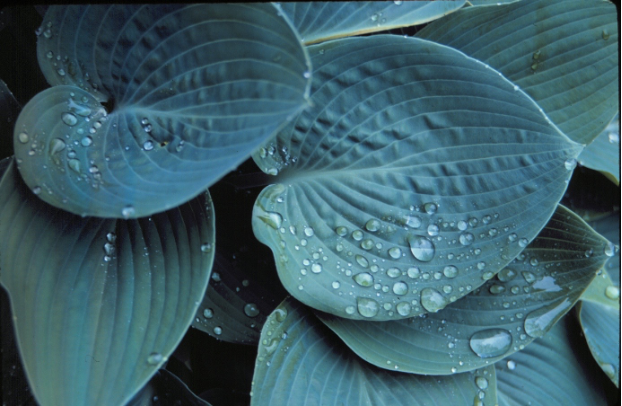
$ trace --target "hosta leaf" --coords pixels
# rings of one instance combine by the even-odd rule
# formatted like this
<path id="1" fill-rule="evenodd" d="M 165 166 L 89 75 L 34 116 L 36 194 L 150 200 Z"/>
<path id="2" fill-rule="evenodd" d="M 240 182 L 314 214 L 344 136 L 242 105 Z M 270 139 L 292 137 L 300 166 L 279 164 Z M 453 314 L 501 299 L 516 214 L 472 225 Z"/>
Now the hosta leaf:
<path id="1" fill-rule="evenodd" d="M 40 403 L 47 405 L 111 405 L 124 403 L 143 386 L 174 350 L 190 324 L 206 288 L 214 254 L 202 252 L 201 246 L 208 243 L 214 244 L 214 221 L 211 199 L 206 193 L 175 209 L 145 219 L 124 221 L 114 219 L 82 218 L 50 206 L 32 194 L 21 180 L 12 163 L 0 181 L 0 252 L 1 282 L 9 292 L 21 357 L 33 392 Z"/>
<path id="2" fill-rule="evenodd" d="M 493 365 L 472 372 L 445 377 L 418 376 L 377 368 L 363 361 L 351 352 L 315 317 L 310 309 L 288 297 L 270 316 L 262 331 L 253 380 L 251 405 L 291 406 L 308 405 L 338 406 L 431 405 L 459 405 L 474 404 L 482 399 L 487 403 L 494 404 L 496 400 L 496 383 Z"/>
<path id="3" fill-rule="evenodd" d="M 417 318 L 379 323 L 350 320 L 320 314 L 320 319 L 341 337 L 360 357 L 385 369 L 397 364 L 401 370 L 414 373 L 440 375 L 473 370 L 505 357 L 521 349 L 550 329 L 559 318 L 569 311 L 607 258 L 602 251 L 607 242 L 578 217 L 560 205 L 552 218 L 536 239 L 510 264 L 494 278 L 492 273 L 484 273 L 482 277 L 489 280 L 480 288 L 437 313 Z M 584 254 L 589 250 L 595 251 L 588 257 Z"/>
<path id="4" fill-rule="evenodd" d="M 617 185 L 619 185 L 620 177 L 620 122 L 619 113 L 616 116 L 598 137 L 582 151 L 578 158 L 580 163 L 584 166 L 601 172 Z"/>
<path id="5" fill-rule="evenodd" d="M 175 405 L 198 406 L 210 406 L 210 404 L 197 396 L 189 389 L 187 385 L 176 376 L 170 372 L 164 369 L 160 369 L 143 388 L 126 406 Z"/>
<path id="6" fill-rule="evenodd" d="M 571 406 L 598 405 L 607 405 L 601 380 L 598 371 L 586 356 L 586 350 L 580 341 L 578 327 L 572 317 L 566 317 L 545 336 L 535 341 L 523 350 L 513 355 L 511 359 L 496 363 L 498 397 L 500 406 L 537 405 L 567 405 Z"/>
<path id="7" fill-rule="evenodd" d="M 497 273 L 535 237 L 551 215 L 565 188 L 581 148 L 552 126 L 531 99 L 495 71 L 451 48 L 414 38 L 377 36 L 334 41 L 309 48 L 314 68 L 312 107 L 252 156 L 264 172 L 280 175 L 257 197 L 252 226 L 257 238 L 273 250 L 279 275 L 285 288 L 297 299 L 314 308 L 346 318 L 383 320 L 404 318 L 438 310 L 482 284 L 483 272 Z M 488 264 L 484 270 L 476 268 L 479 261 Z M 448 284 L 452 292 L 442 291 Z"/>
<path id="8" fill-rule="evenodd" d="M 40 65 L 48 81 L 55 86 L 40 93 L 25 106 L 15 126 L 15 151 L 21 173 L 30 188 L 41 187 L 40 197 L 50 204 L 81 215 L 124 218 L 141 217 L 176 206 L 197 195 L 249 156 L 250 152 L 304 105 L 310 77 L 307 55 L 289 22 L 271 4 L 180 4 L 176 5 L 132 5 L 51 7 L 46 14 L 37 48 Z"/>
<path id="9" fill-rule="evenodd" d="M 603 275 L 596 278 L 594 286 L 590 285 L 590 290 L 598 287 L 599 292 L 592 292 L 588 295 L 583 296 L 578 306 L 578 312 L 583 332 L 592 354 L 601 368 L 618 388 L 620 384 L 620 295 L 619 286 L 615 286 L 604 272 Z M 599 298 L 594 300 L 597 293 Z"/>
<path id="10" fill-rule="evenodd" d="M 423 24 L 441 17 L 460 8 L 465 4 L 465 0 L 457 0 L 453 1 L 405 1 L 383 2 L 378 1 L 362 2 L 337 1 L 333 2 L 286 2 L 281 4 L 282 10 L 289 18 L 298 31 L 304 43 L 308 45 L 336 38 L 375 32 L 419 24 Z"/>
<path id="11" fill-rule="evenodd" d="M 13 155 L 13 142 L 11 137 L 12 129 L 20 108 L 19 104 L 10 90 L 4 81 L 0 80 L 0 159 Z"/>
<path id="12" fill-rule="evenodd" d="M 494 5 L 497 6 L 509 3 L 512 3 L 521 0 L 472 0 L 468 0 L 468 4 L 472 6 L 490 6 Z"/>
<path id="13" fill-rule="evenodd" d="M 611 2 L 598 0 L 572 0 L 560 1 L 538 0 L 524 0 L 499 7 L 481 7 L 465 8 L 418 31 L 417 36 L 448 45 L 484 62 L 498 70 L 532 97 L 565 134 L 577 142 L 588 144 L 604 129 L 619 109 L 618 80 L 618 32 L 616 8 Z"/>
<path id="14" fill-rule="evenodd" d="M 265 270 L 258 267 L 249 267 L 241 268 L 222 254 L 216 253 L 213 271 L 209 285 L 192 325 L 196 328 L 218 339 L 234 343 L 256 345 L 259 340 L 260 331 L 267 317 L 279 302 L 275 302 L 275 298 L 283 299 L 284 295 L 278 294 L 262 284 L 263 280 L 257 273 Z"/>
<path id="15" fill-rule="evenodd" d="M 598 232 L 610 241 L 614 246 L 609 248 L 613 248 L 613 255 L 608 260 L 605 266 L 606 271 L 613 282 L 616 286 L 620 286 L 620 261 L 621 255 L 619 247 L 620 245 L 620 212 L 617 211 L 601 219 L 590 222 L 591 226 Z M 612 254 L 610 250 L 608 254 Z"/>

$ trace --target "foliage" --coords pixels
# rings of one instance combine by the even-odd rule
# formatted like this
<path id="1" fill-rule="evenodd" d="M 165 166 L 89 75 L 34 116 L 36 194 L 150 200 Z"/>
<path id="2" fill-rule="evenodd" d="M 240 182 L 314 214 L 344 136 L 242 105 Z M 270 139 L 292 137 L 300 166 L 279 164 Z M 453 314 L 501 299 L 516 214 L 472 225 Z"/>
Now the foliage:
<path id="1" fill-rule="evenodd" d="M 0 42 L 13 45 L 17 59 L 2 63 L 0 90 L 0 279 L 3 289 L 2 336 L 3 387 L 16 388 L 2 395 L 8 404 L 77 405 L 230 405 L 619 404 L 619 158 L 618 31 L 615 5 L 603 0 L 525 0 L 496 2 L 473 0 L 421 2 L 345 2 L 14 7 L 1 10 Z"/>

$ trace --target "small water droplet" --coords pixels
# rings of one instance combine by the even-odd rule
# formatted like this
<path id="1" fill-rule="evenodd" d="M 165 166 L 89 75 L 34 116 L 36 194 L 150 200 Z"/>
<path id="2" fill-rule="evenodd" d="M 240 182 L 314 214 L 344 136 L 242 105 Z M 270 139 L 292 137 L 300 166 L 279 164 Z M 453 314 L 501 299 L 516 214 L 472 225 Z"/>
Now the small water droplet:
<path id="1" fill-rule="evenodd" d="M 408 286 L 405 282 L 401 281 L 400 282 L 396 282 L 393 286 L 392 291 L 393 289 L 394 294 L 402 296 L 403 295 L 407 294 L 408 290 Z"/>
<path id="2" fill-rule="evenodd" d="M 517 276 L 517 272 L 509 268 L 503 268 L 497 275 L 498 279 L 503 282 L 508 282 L 512 280 Z"/>
<path id="3" fill-rule="evenodd" d="M 368 250 L 372 249 L 374 245 L 373 241 L 369 239 L 365 239 L 367 240 L 362 241 L 360 245 L 362 249 Z"/>
<path id="4" fill-rule="evenodd" d="M 61 119 L 65 124 L 69 126 L 73 126 L 77 124 L 78 120 L 77 118 L 74 114 L 67 112 L 66 112 L 61 115 Z"/>
<path id="5" fill-rule="evenodd" d="M 416 259 L 423 262 L 428 262 L 432 260 L 435 254 L 435 248 L 433 243 L 425 237 L 416 235 L 408 238 L 408 242 L 410 246 L 411 252 Z"/>
<path id="6" fill-rule="evenodd" d="M 337 234 L 338 235 L 342 237 L 347 235 L 348 231 L 349 230 L 345 227 L 343 226 L 339 226 L 337 227 L 336 227 L 335 231 Z"/>
<path id="7" fill-rule="evenodd" d="M 365 224 L 365 228 L 369 231 L 371 232 L 375 232 L 379 230 L 380 226 L 381 225 L 379 221 L 375 219 L 371 219 Z"/>
<path id="8" fill-rule="evenodd" d="M 283 308 L 277 308 L 274 312 L 275 318 L 277 322 L 281 323 L 285 321 L 288 314 L 287 310 Z"/>
<path id="9" fill-rule="evenodd" d="M 495 294 L 496 295 L 502 293 L 506 290 L 504 286 L 495 284 L 495 285 L 490 286 L 489 291 L 491 294 Z"/>
<path id="10" fill-rule="evenodd" d="M 210 308 L 205 308 L 203 312 L 203 316 L 208 319 L 209 319 L 213 318 L 214 314 L 213 310 Z"/>
<path id="11" fill-rule="evenodd" d="M 542 337 L 557 321 L 571 307 L 572 303 L 568 298 L 564 298 L 562 301 L 558 301 L 541 308 L 533 311 L 526 316 L 524 323 L 524 328 L 526 333 L 530 336 L 536 338 Z"/>
<path id="12" fill-rule="evenodd" d="M 248 303 L 244 306 L 243 310 L 246 315 L 247 316 L 251 318 L 258 316 L 260 312 L 256 304 L 252 303 Z"/>
<path id="13" fill-rule="evenodd" d="M 211 244 L 209 243 L 204 243 L 202 244 L 201 244 L 200 248 L 202 252 L 207 253 L 211 252 L 212 248 Z"/>
<path id="14" fill-rule="evenodd" d="M 479 389 L 484 390 L 488 388 L 488 380 L 484 377 L 480 376 L 475 378 L 475 383 Z"/>
<path id="15" fill-rule="evenodd" d="M 604 249 L 604 254 L 608 257 L 613 257 L 613 256 L 615 252 L 615 247 L 613 243 L 609 242 L 608 242 Z"/>
<path id="16" fill-rule="evenodd" d="M 345 312 L 350 315 L 354 314 L 356 310 L 354 306 L 348 306 L 345 308 Z"/>
<path id="17" fill-rule="evenodd" d="M 219 335 L 223 334 L 222 333 L 222 328 L 219 326 L 215 326 L 213 330 L 214 334 Z"/>
<path id="18" fill-rule="evenodd" d="M 374 300 L 369 298 L 359 297 L 357 300 L 357 306 L 359 314 L 364 317 L 371 318 L 377 315 L 378 311 L 379 311 L 379 307 L 378 303 Z"/>
<path id="19" fill-rule="evenodd" d="M 360 273 L 353 276 L 354 281 L 359 285 L 365 287 L 369 287 L 373 285 L 374 283 L 374 279 L 372 275 L 366 272 L 362 273 Z"/>
<path id="20" fill-rule="evenodd" d="M 398 313 L 402 316 L 407 316 L 410 314 L 411 310 L 411 305 L 407 302 L 400 302 L 396 305 L 396 309 Z"/>
<path id="21" fill-rule="evenodd" d="M 333 283 L 332 281 L 332 285 L 333 289 L 338 289 L 340 287 L 340 283 L 338 281 L 334 281 Z"/>
<path id="22" fill-rule="evenodd" d="M 529 243 L 527 239 L 523 238 L 521 238 L 520 240 L 519 238 L 519 243 L 518 243 L 520 247 L 524 248 L 527 247 L 528 243 Z"/>
<path id="23" fill-rule="evenodd" d="M 48 59 L 52 59 L 54 56 L 54 55 L 52 51 L 48 51 L 46 54 L 46 56 Z"/>
<path id="24" fill-rule="evenodd" d="M 68 161 L 68 165 L 70 169 L 79 174 L 80 174 L 80 161 L 76 159 L 69 159 Z"/>
<path id="25" fill-rule="evenodd" d="M 276 212 L 266 212 L 258 209 L 259 212 L 258 217 L 265 223 L 274 229 L 277 230 L 280 228 L 283 220 L 282 216 Z"/>
<path id="26" fill-rule="evenodd" d="M 407 273 L 408 277 L 412 278 L 413 279 L 418 278 L 420 274 L 420 271 L 418 267 L 410 267 L 409 269 L 408 267 Z"/>
<path id="27" fill-rule="evenodd" d="M 429 312 L 434 313 L 444 308 L 448 303 L 448 302 L 444 296 L 434 289 L 430 288 L 426 288 L 421 291 L 421 305 Z"/>
<path id="28" fill-rule="evenodd" d="M 439 233 L 439 228 L 438 226 L 434 224 L 430 224 L 427 229 L 428 234 L 431 236 L 437 236 Z"/>
<path id="29" fill-rule="evenodd" d="M 65 149 L 66 145 L 64 141 L 62 139 L 56 138 L 50 142 L 50 155 L 56 154 L 57 153 Z"/>
<path id="30" fill-rule="evenodd" d="M 411 228 L 415 228 L 415 229 L 420 227 L 422 223 L 421 219 L 417 216 L 406 216 L 406 225 Z"/>
<path id="31" fill-rule="evenodd" d="M 87 147 L 91 145 L 93 141 L 91 137 L 89 136 L 85 136 L 85 137 L 81 139 L 81 145 L 85 147 Z"/>
<path id="32" fill-rule="evenodd" d="M 604 40 L 608 40 L 610 37 L 610 33 L 609 35 L 608 29 L 607 31 L 606 29 L 602 31 L 602 37 Z"/>
<path id="33" fill-rule="evenodd" d="M 461 245 L 466 246 L 471 245 L 474 240 L 474 235 L 468 232 L 464 232 L 466 233 L 462 233 L 459 237 L 459 241 Z"/>
<path id="34" fill-rule="evenodd" d="M 29 137 L 27 133 L 26 132 L 22 132 L 18 134 L 18 138 L 19 142 L 24 144 L 29 142 Z"/>
<path id="35" fill-rule="evenodd" d="M 433 203 L 427 203 L 424 205 L 424 209 L 427 214 L 431 215 L 437 212 L 437 205 Z"/>
<path id="36" fill-rule="evenodd" d="M 569 159 L 567 159 L 564 164 L 565 168 L 568 170 L 572 170 L 576 167 L 577 163 L 577 160 L 573 158 Z"/>
<path id="37" fill-rule="evenodd" d="M 148 140 L 149 141 L 145 141 L 143 145 L 143 149 L 146 151 L 149 151 L 153 149 L 154 147 L 154 145 L 152 141 Z"/>
<path id="38" fill-rule="evenodd" d="M 358 241 L 362 240 L 363 236 L 363 235 L 362 231 L 358 230 L 356 230 L 352 232 L 352 238 L 357 241 Z"/>
<path id="39" fill-rule="evenodd" d="M 154 365 L 158 364 L 164 361 L 164 358 L 161 353 L 153 352 L 148 356 L 147 361 L 149 364 Z"/>
<path id="40" fill-rule="evenodd" d="M 512 336 L 507 330 L 495 328 L 496 329 L 491 329 L 480 331 L 472 335 L 469 341 L 469 344 L 474 353 L 481 358 L 490 358 L 499 356 L 505 354 L 510 348 L 512 344 Z"/>
<path id="41" fill-rule="evenodd" d="M 392 258 L 397 259 L 401 258 L 402 254 L 402 253 L 401 249 L 397 247 L 394 247 L 388 250 L 388 252 L 389 254 Z"/>
<path id="42" fill-rule="evenodd" d="M 317 263 L 314 263 L 311 267 L 311 271 L 316 274 L 321 273 L 322 271 L 322 265 Z"/>
<path id="43" fill-rule="evenodd" d="M 605 296 L 612 300 L 616 300 L 620 298 L 620 290 L 618 287 L 612 286 L 608 286 L 605 291 Z"/>
<path id="44" fill-rule="evenodd" d="M 509 370 L 514 370 L 516 367 L 516 365 L 515 361 L 512 360 L 508 360 L 506 364 Z"/>
<path id="45" fill-rule="evenodd" d="M 131 206 L 126 206 L 121 210 L 121 214 L 123 218 L 127 219 L 134 215 L 135 213 L 135 209 Z"/>
<path id="46" fill-rule="evenodd" d="M 46 29 L 43 33 L 44 37 L 49 39 L 50 37 L 51 39 L 52 33 L 50 29 Z"/>
<path id="47" fill-rule="evenodd" d="M 41 192 L 41 187 L 37 186 L 35 186 L 32 190 L 32 192 L 36 195 L 40 194 Z"/>
<path id="48" fill-rule="evenodd" d="M 458 270 L 455 266 L 451 265 L 444 267 L 443 274 L 448 278 L 453 278 L 458 274 Z"/>
<path id="49" fill-rule="evenodd" d="M 360 255 L 356 255 L 355 258 L 356 262 L 361 266 L 366 269 L 369 265 L 369 261 L 364 257 Z"/>
<path id="50" fill-rule="evenodd" d="M 311 77 L 311 73 L 309 71 L 305 71 L 304 73 L 303 71 L 303 77 L 307 79 Z"/>

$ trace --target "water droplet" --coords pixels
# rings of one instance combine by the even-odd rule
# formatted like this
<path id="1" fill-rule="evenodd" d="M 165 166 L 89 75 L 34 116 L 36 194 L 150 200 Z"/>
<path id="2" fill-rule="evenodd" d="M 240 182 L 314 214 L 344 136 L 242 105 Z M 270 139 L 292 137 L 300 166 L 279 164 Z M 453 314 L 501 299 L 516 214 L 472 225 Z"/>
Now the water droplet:
<path id="1" fill-rule="evenodd" d="M 339 227 L 336 227 L 335 231 L 337 234 L 338 235 L 342 237 L 348 234 L 348 230 L 346 227 L 342 226 L 337 226 Z"/>
<path id="2" fill-rule="evenodd" d="M 105 243 L 104 246 L 104 251 L 107 255 L 112 256 L 115 252 L 115 248 L 113 244 L 109 243 Z"/>
<path id="3" fill-rule="evenodd" d="M 602 31 L 602 37 L 604 40 L 608 40 L 610 36 L 609 32 L 606 29 Z"/>
<path id="4" fill-rule="evenodd" d="M 365 287 L 369 287 L 373 285 L 374 281 L 374 279 L 372 275 L 366 272 L 365 273 L 361 273 L 354 275 L 353 280 L 354 278 L 355 282 L 361 286 Z"/>
<path id="5" fill-rule="evenodd" d="M 64 141 L 62 139 L 56 138 L 50 142 L 50 155 L 56 154 L 57 153 L 65 149 L 66 145 Z"/>
<path id="6" fill-rule="evenodd" d="M 445 297 L 443 296 L 437 291 L 431 288 L 426 288 L 421 291 L 421 305 L 429 312 L 434 313 L 444 308 L 448 303 Z"/>
<path id="7" fill-rule="evenodd" d="M 116 241 L 116 234 L 112 232 L 110 232 L 106 234 L 106 238 L 108 242 L 113 243 Z"/>
<path id="8" fill-rule="evenodd" d="M 499 294 L 505 291 L 505 287 L 501 285 L 493 285 L 489 287 L 489 292 L 496 295 L 497 294 Z"/>
<path id="9" fill-rule="evenodd" d="M 408 227 L 415 228 L 415 229 L 420 227 L 422 223 L 421 219 L 417 216 L 406 216 L 406 224 Z"/>
<path id="10" fill-rule="evenodd" d="M 577 160 L 573 158 L 569 159 L 567 159 L 564 164 L 565 168 L 568 170 L 572 170 L 576 167 L 577 163 Z"/>
<path id="11" fill-rule="evenodd" d="M 214 315 L 214 313 L 212 309 L 210 308 L 205 308 L 203 312 L 203 316 L 208 319 L 211 319 Z"/>
<path id="12" fill-rule="evenodd" d="M 487 358 L 496 357 L 505 354 L 510 349 L 512 342 L 512 336 L 507 330 L 495 328 L 481 331 L 472 335 L 469 341 L 469 344 L 474 353 L 481 358 Z"/>
<path id="13" fill-rule="evenodd" d="M 396 305 L 396 309 L 398 313 L 402 316 L 407 316 L 410 314 L 411 310 L 411 305 L 407 302 L 400 302 Z"/>
<path id="14" fill-rule="evenodd" d="M 528 240 L 524 238 L 520 238 L 522 239 L 519 239 L 519 243 L 518 243 L 520 247 L 524 248 L 527 247 L 528 243 Z"/>
<path id="15" fill-rule="evenodd" d="M 65 72 L 64 69 L 60 68 L 56 70 L 58 71 L 57 72 L 59 76 L 65 76 Z"/>
<path id="16" fill-rule="evenodd" d="M 428 234 L 431 236 L 437 236 L 439 233 L 439 228 L 438 226 L 434 224 L 430 224 L 427 229 Z"/>
<path id="17" fill-rule="evenodd" d="M 311 73 L 309 71 L 305 71 L 304 73 L 303 71 L 303 77 L 307 79 L 311 77 Z"/>
<path id="18" fill-rule="evenodd" d="M 474 235 L 468 232 L 464 232 L 466 233 L 462 233 L 459 237 L 459 241 L 461 245 L 466 246 L 471 245 L 474 240 Z"/>
<path id="19" fill-rule="evenodd" d="M 153 149 L 154 147 L 154 145 L 152 141 L 148 140 L 149 141 L 145 141 L 143 145 L 143 149 L 146 151 L 149 151 Z"/>
<path id="20" fill-rule="evenodd" d="M 378 231 L 378 230 L 380 227 L 380 223 L 379 221 L 375 219 L 370 219 L 365 225 L 365 227 L 368 231 L 373 232 Z"/>
<path id="21" fill-rule="evenodd" d="M 201 244 L 200 248 L 202 252 L 207 253 L 211 252 L 212 248 L 211 244 L 209 243 L 204 243 L 202 244 Z"/>
<path id="22" fill-rule="evenodd" d="M 123 218 L 127 219 L 129 218 L 135 214 L 135 209 L 131 206 L 125 206 L 121 211 L 121 212 Z"/>
<path id="23" fill-rule="evenodd" d="M 604 253 L 607 257 L 611 257 L 614 255 L 615 251 L 615 247 L 613 243 L 609 242 L 608 242 L 604 249 Z"/>
<path id="24" fill-rule="evenodd" d="M 408 242 L 410 246 L 411 251 L 414 257 L 418 260 L 424 262 L 428 262 L 432 260 L 434 256 L 435 252 L 435 248 L 432 242 L 423 236 L 418 236 L 416 235 L 408 238 Z"/>
<path id="25" fill-rule="evenodd" d="M 365 239 L 367 240 L 362 241 L 360 245 L 362 249 L 368 250 L 372 249 L 374 245 L 373 241 L 369 239 Z"/>
<path id="26" fill-rule="evenodd" d="M 400 276 L 401 276 L 401 271 L 397 268 L 394 267 L 387 269 L 387 276 L 389 276 L 391 278 L 396 278 Z"/>
<path id="27" fill-rule="evenodd" d="M 347 306 L 345 310 L 346 313 L 350 315 L 354 314 L 356 309 L 355 308 L 354 306 Z"/>
<path id="28" fill-rule="evenodd" d="M 397 247 L 394 247 L 390 249 L 389 248 L 388 252 L 391 257 L 395 259 L 399 259 L 402 255 L 402 253 L 401 249 Z"/>
<path id="29" fill-rule="evenodd" d="M 510 370 L 514 370 L 516 368 L 516 364 L 515 361 L 511 360 L 508 360 L 506 366 L 507 364 L 508 369 Z"/>
<path id="30" fill-rule="evenodd" d="M 35 186 L 32 190 L 32 192 L 36 195 L 40 194 L 41 192 L 41 187 L 37 186 Z"/>
<path id="31" fill-rule="evenodd" d="M 260 209 L 258 210 L 260 213 L 258 216 L 262 221 L 277 231 L 281 226 L 283 218 L 279 213 L 275 212 L 266 212 Z"/>
<path id="32" fill-rule="evenodd" d="M 322 271 L 322 265 L 317 263 L 314 263 L 311 267 L 311 271 L 316 274 L 321 273 Z"/>
<path id="33" fill-rule="evenodd" d="M 221 277 L 219 273 L 217 272 L 213 272 L 211 276 L 212 280 L 216 282 L 220 282 L 221 281 Z"/>
<path id="34" fill-rule="evenodd" d="M 79 174 L 80 174 L 80 161 L 76 159 L 69 159 L 68 162 L 68 166 L 75 172 Z"/>
<path id="35" fill-rule="evenodd" d="M 451 265 L 444 267 L 443 274 L 448 278 L 453 278 L 458 274 L 458 270 L 455 266 Z"/>
<path id="36" fill-rule="evenodd" d="M 568 298 L 564 298 L 562 301 L 558 301 L 541 308 L 533 311 L 526 316 L 524 323 L 524 328 L 526 333 L 530 336 L 535 338 L 542 337 L 563 315 L 571 306 L 572 302 Z"/>
<path id="37" fill-rule="evenodd" d="M 154 365 L 161 363 L 163 360 L 164 362 L 164 358 L 161 353 L 153 352 L 148 356 L 147 361 L 149 364 Z"/>
<path id="38" fill-rule="evenodd" d="M 338 289 L 340 287 L 340 283 L 338 281 L 334 281 L 333 283 L 332 281 L 332 285 L 333 289 Z"/>
<path id="39" fill-rule="evenodd" d="M 484 390 L 488 388 L 488 380 L 484 377 L 480 376 L 475 378 L 475 383 L 479 389 Z"/>
<path id="40" fill-rule="evenodd" d="M 352 238 L 357 241 L 360 241 L 363 237 L 363 235 L 362 231 L 358 230 L 356 230 L 352 232 Z"/>
<path id="41" fill-rule="evenodd" d="M 29 137 L 27 133 L 26 132 L 22 132 L 18 134 L 18 138 L 19 142 L 24 144 L 29 142 Z"/>
<path id="42" fill-rule="evenodd" d="M 431 215 L 437 212 L 437 205 L 433 203 L 427 203 L 424 205 L 424 209 L 426 213 Z"/>
<path id="43" fill-rule="evenodd" d="M 508 235 L 508 242 L 512 242 L 516 241 L 518 237 L 516 233 L 510 233 L 512 234 Z"/>
<path id="44" fill-rule="evenodd" d="M 407 294 L 408 290 L 408 286 L 405 282 L 399 281 L 401 282 L 396 282 L 393 286 L 392 291 L 393 289 L 394 294 L 399 295 L 403 295 Z"/>
<path id="45" fill-rule="evenodd" d="M 613 133 L 609 133 L 608 136 L 609 143 L 615 144 L 619 144 L 620 140 L 619 135 L 615 133 L 611 132 Z"/>
<path id="46" fill-rule="evenodd" d="M 223 334 L 222 333 L 222 328 L 219 326 L 215 326 L 213 330 L 214 334 L 219 335 Z"/>
<path id="47" fill-rule="evenodd" d="M 46 29 L 43 33 L 44 37 L 49 39 L 50 37 L 51 39 L 52 33 L 50 29 Z"/>
<path id="48" fill-rule="evenodd" d="M 304 228 L 304 232 L 305 236 L 310 237 L 312 237 L 314 235 L 314 231 L 313 228 L 307 226 L 305 227 Z"/>
<path id="49" fill-rule="evenodd" d="M 91 145 L 93 141 L 91 137 L 89 136 L 85 136 L 85 137 L 81 139 L 81 145 L 85 147 L 87 147 Z"/>
<path id="50" fill-rule="evenodd" d="M 73 126 L 77 124 L 78 120 L 76 116 L 75 115 L 71 113 L 66 112 L 61 115 L 61 119 L 65 124 L 69 126 Z"/>
<path id="51" fill-rule="evenodd" d="M 357 300 L 357 306 L 359 314 L 364 317 L 370 318 L 376 316 L 379 310 L 379 304 L 374 300 L 369 298 L 359 297 Z"/>
<path id="52" fill-rule="evenodd" d="M 48 59 L 52 59 L 54 56 L 54 55 L 52 51 L 48 51 L 46 54 L 46 56 Z"/>
<path id="53" fill-rule="evenodd" d="M 503 268 L 497 275 L 498 279 L 503 282 L 508 282 L 512 280 L 517 276 L 517 272 L 509 268 Z"/>
<path id="54" fill-rule="evenodd" d="M 369 264 L 368 260 L 364 257 L 360 255 L 356 255 L 355 258 L 356 262 L 361 266 L 364 268 L 366 268 L 370 265 Z"/>
<path id="55" fill-rule="evenodd" d="M 408 267 L 407 273 L 408 277 L 412 278 L 413 279 L 418 278 L 420 274 L 420 271 L 418 267 L 410 267 L 409 269 Z"/>
<path id="56" fill-rule="evenodd" d="M 252 303 L 248 303 L 243 307 L 244 312 L 248 317 L 253 318 L 259 315 L 260 312 L 256 304 Z"/>
<path id="57" fill-rule="evenodd" d="M 616 300 L 620 298 L 620 290 L 618 287 L 612 286 L 608 286 L 605 291 L 605 296 L 612 300 Z"/>

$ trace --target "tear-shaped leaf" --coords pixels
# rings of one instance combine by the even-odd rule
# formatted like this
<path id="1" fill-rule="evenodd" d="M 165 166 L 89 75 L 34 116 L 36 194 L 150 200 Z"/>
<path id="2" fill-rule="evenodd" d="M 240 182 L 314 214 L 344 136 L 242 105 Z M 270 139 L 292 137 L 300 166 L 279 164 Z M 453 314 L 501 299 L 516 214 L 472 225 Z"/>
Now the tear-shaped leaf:
<path id="1" fill-rule="evenodd" d="M 4 81 L 0 80 L 0 159 L 2 159 L 13 155 L 13 148 L 12 131 L 14 123 L 17 118 L 20 107 L 19 104 L 12 93 L 9 89 Z"/>
<path id="2" fill-rule="evenodd" d="M 472 372 L 445 377 L 421 376 L 379 369 L 363 361 L 345 347 L 341 341 L 314 316 L 312 311 L 289 297 L 270 315 L 262 331 L 253 380 L 251 405 L 292 406 L 312 405 L 339 406 L 460 405 L 472 404 L 482 399 L 487 403 L 496 404 L 496 383 L 493 365 Z"/>
<path id="3" fill-rule="evenodd" d="M 278 303 L 277 298 L 281 300 L 285 295 L 275 294 L 274 289 L 270 289 L 261 283 L 266 279 L 257 274 L 263 270 L 257 267 L 251 268 L 247 267 L 242 268 L 217 251 L 212 274 L 207 291 L 198 310 L 192 326 L 218 339 L 234 343 L 256 345 L 259 340 L 261 329 L 267 317 Z M 274 272 L 273 267 L 269 270 Z"/>
<path id="4" fill-rule="evenodd" d="M 581 165 L 601 172 L 617 185 L 620 183 L 620 118 L 618 113 L 610 123 L 596 139 L 581 152 L 578 159 Z"/>
<path id="5" fill-rule="evenodd" d="M 15 126 L 15 152 L 21 173 L 28 186 L 42 188 L 41 198 L 53 205 L 77 214 L 122 218 L 141 217 L 176 206 L 197 195 L 249 156 L 251 151 L 304 105 L 310 77 L 307 55 L 290 23 L 271 4 L 119 5 L 51 7 L 46 14 L 37 48 L 40 65 L 49 82 L 55 86 L 37 95 L 24 108 Z"/>
<path id="6" fill-rule="evenodd" d="M 566 405 L 570 406 L 607 405 L 600 375 L 598 370 L 590 359 L 584 344 L 579 336 L 579 329 L 573 317 L 564 317 L 547 335 L 535 341 L 523 350 L 513 355 L 511 359 L 496 363 L 498 397 L 500 406 L 539 405 Z"/>
<path id="7" fill-rule="evenodd" d="M 584 294 L 577 308 L 584 335 L 593 356 L 601 368 L 618 388 L 620 384 L 620 287 L 613 284 L 607 273 L 603 272 L 590 286 L 589 291 Z"/>
<path id="8" fill-rule="evenodd" d="M 360 2 L 342 1 L 328 2 L 324 1 L 312 2 L 289 2 L 281 3 L 281 7 L 299 33 L 304 43 L 308 45 L 332 39 L 375 32 L 426 23 L 448 14 L 460 8 L 465 4 L 465 0 L 457 0 L 453 1 L 384 1 Z"/>
<path id="9" fill-rule="evenodd" d="M 588 144 L 604 129 L 619 109 L 618 54 L 618 29 L 616 8 L 611 2 L 599 0 L 569 0 L 561 1 L 539 0 L 524 0 L 498 7 L 475 7 L 465 8 L 445 18 L 432 23 L 419 32 L 417 36 L 448 45 L 484 62 L 498 70 L 532 97 L 565 134 L 577 142 Z"/>
<path id="10" fill-rule="evenodd" d="M 132 399 L 126 406 L 141 406 L 164 405 L 204 406 L 210 406 L 210 403 L 198 397 L 189 389 L 187 385 L 176 376 L 165 369 L 160 369 L 142 389 Z"/>
<path id="11" fill-rule="evenodd" d="M 304 111 L 295 121 L 252 156 L 264 172 L 281 175 L 258 196 L 252 225 L 257 238 L 273 250 L 279 275 L 286 289 L 297 299 L 317 309 L 346 318 L 384 320 L 411 317 L 428 311 L 433 312 L 467 294 L 466 285 L 474 289 L 483 284 L 482 273 L 499 271 L 533 239 L 549 219 L 569 180 L 580 148 L 552 125 L 534 102 L 495 71 L 453 49 L 424 40 L 381 35 L 372 37 L 345 39 L 309 47 L 314 69 L 312 108 Z M 486 262 L 487 269 L 477 269 L 480 262 Z M 453 289 L 450 293 L 442 290 L 447 284 Z M 398 302 L 403 311 L 394 311 Z"/>
<path id="12" fill-rule="evenodd" d="M 482 262 L 482 279 L 489 279 L 482 287 L 437 313 L 417 318 L 379 323 L 350 320 L 319 314 L 321 320 L 340 336 L 360 357 L 376 365 L 387 369 L 396 364 L 405 372 L 440 375 L 473 370 L 505 357 L 521 349 L 552 327 L 557 320 L 569 311 L 608 257 L 602 252 L 607 242 L 578 217 L 560 205 L 552 218 L 536 239 L 509 265 L 493 278 L 494 274 L 486 272 L 487 265 Z M 390 311 L 400 311 L 400 304 Z M 594 251 L 588 257 L 587 251 Z"/>
<path id="13" fill-rule="evenodd" d="M 207 192 L 178 208 L 147 218 L 126 221 L 113 219 L 82 218 L 48 205 L 34 195 L 23 182 L 12 162 L 0 180 L 0 254 L 1 282 L 9 292 L 21 356 L 33 392 L 40 403 L 48 405 L 115 405 L 127 401 L 143 386 L 174 350 L 190 324 L 206 288 L 214 254 L 200 249 L 206 243 L 214 244 L 214 220 L 211 200 Z"/>

